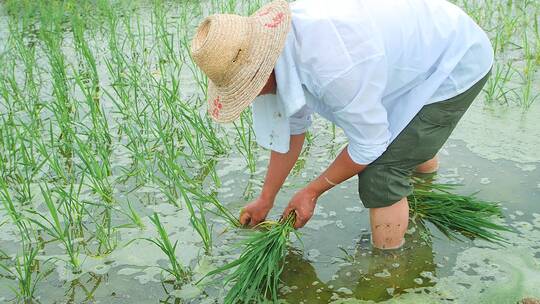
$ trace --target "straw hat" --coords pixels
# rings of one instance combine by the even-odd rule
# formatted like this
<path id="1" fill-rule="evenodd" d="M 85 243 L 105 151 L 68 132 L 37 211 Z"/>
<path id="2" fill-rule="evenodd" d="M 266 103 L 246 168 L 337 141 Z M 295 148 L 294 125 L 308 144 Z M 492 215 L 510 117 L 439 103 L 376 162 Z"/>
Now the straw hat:
<path id="1" fill-rule="evenodd" d="M 208 77 L 208 112 L 216 122 L 230 122 L 238 118 L 243 110 L 248 107 L 257 96 L 265 85 L 284 46 L 291 22 L 291 14 L 287 1 L 278 0 L 265 5 L 250 17 L 228 14 L 216 14 L 208 17 L 202 21 L 192 42 L 191 50 L 194 61 Z"/>

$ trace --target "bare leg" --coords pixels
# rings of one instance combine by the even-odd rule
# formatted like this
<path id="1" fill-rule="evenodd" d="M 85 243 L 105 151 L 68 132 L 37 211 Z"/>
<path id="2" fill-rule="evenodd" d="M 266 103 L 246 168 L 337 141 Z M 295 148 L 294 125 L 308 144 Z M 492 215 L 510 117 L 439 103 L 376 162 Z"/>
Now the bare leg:
<path id="1" fill-rule="evenodd" d="M 404 235 L 407 229 L 409 216 L 409 206 L 406 196 L 399 201 L 391 206 L 380 208 L 370 208 L 370 217 L 372 238 L 373 246 L 380 249 L 393 249 L 398 248 L 404 243 Z"/>
<path id="2" fill-rule="evenodd" d="M 419 173 L 428 174 L 436 172 L 438 170 L 439 166 L 438 156 L 436 156 L 431 159 L 421 164 L 416 167 L 416 172 Z"/>

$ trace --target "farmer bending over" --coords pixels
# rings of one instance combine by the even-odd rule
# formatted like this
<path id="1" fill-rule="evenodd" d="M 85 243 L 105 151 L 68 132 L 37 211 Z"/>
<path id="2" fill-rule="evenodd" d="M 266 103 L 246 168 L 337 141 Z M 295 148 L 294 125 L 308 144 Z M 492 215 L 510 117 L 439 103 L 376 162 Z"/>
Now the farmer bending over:
<path id="1" fill-rule="evenodd" d="M 437 154 L 468 107 L 481 90 L 489 75 L 493 61 L 493 51 L 487 36 L 479 26 L 459 8 L 445 0 L 301 0 L 296 2 L 275 1 L 263 7 L 250 17 L 220 14 L 207 17 L 200 25 L 192 43 L 192 54 L 195 61 L 208 77 L 209 114 L 218 122 L 230 122 L 238 118 L 243 110 L 252 104 L 253 120 L 257 143 L 272 150 L 265 182 L 259 197 L 244 207 L 239 222 L 252 226 L 263 221 L 272 207 L 276 196 L 301 152 L 306 132 L 311 124 L 311 115 L 315 112 L 342 128 L 348 139 L 348 145 L 321 175 L 296 193 L 283 213 L 297 212 L 296 229 L 303 226 L 312 217 L 318 196 L 357 174 L 360 200 L 370 211 L 372 242 L 375 247 L 382 249 L 398 248 L 403 244 L 409 216 L 407 196 L 412 192 L 411 175 L 413 171 L 429 173 L 438 169 Z"/>

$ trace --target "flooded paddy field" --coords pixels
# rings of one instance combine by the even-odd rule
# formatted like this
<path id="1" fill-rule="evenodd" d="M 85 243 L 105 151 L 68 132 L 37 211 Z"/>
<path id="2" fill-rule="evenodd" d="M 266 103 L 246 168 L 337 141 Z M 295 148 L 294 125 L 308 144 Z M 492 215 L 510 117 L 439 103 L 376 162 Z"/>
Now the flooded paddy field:
<path id="1" fill-rule="evenodd" d="M 190 59 L 188 48 L 196 25 L 204 16 L 216 12 L 251 13 L 264 3 L 256 1 L 53 1 L 0 1 L 0 303 L 221 303 L 228 289 L 219 277 L 200 279 L 208 272 L 239 257 L 238 241 L 249 232 L 235 227 L 240 208 L 259 194 L 270 153 L 256 145 L 249 112 L 233 125 L 215 125 L 205 112 L 206 79 Z M 433 178 L 438 183 L 463 184 L 457 191 L 500 203 L 505 217 L 499 220 L 513 229 L 502 234 L 509 242 L 503 246 L 479 240 L 452 241 L 428 224 L 427 231 L 411 223 L 404 248 L 394 251 L 373 251 L 369 236 L 369 213 L 359 201 L 355 177 L 320 197 L 314 217 L 292 242 L 286 261 L 279 292 L 282 303 L 516 303 L 525 298 L 540 298 L 540 100 L 540 58 L 539 3 L 535 1 L 484 1 L 460 0 L 455 3 L 466 10 L 488 33 L 497 52 L 492 77 L 440 153 L 441 169 Z M 300 158 L 268 217 L 277 219 L 291 196 L 322 171 L 347 143 L 342 131 L 316 117 Z"/>

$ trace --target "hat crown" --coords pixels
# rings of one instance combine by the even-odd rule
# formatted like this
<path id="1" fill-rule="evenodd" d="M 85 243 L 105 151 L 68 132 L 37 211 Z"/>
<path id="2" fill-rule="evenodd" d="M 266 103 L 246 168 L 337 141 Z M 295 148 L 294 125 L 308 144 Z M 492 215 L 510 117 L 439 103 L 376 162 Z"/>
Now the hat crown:
<path id="1" fill-rule="evenodd" d="M 208 17 L 201 23 L 192 42 L 191 49 L 193 58 L 196 63 L 216 86 L 223 86 L 227 85 L 229 80 L 234 78 L 234 76 L 240 69 L 245 59 L 248 51 L 250 35 L 250 23 L 248 17 L 226 14 L 217 14 Z"/>

